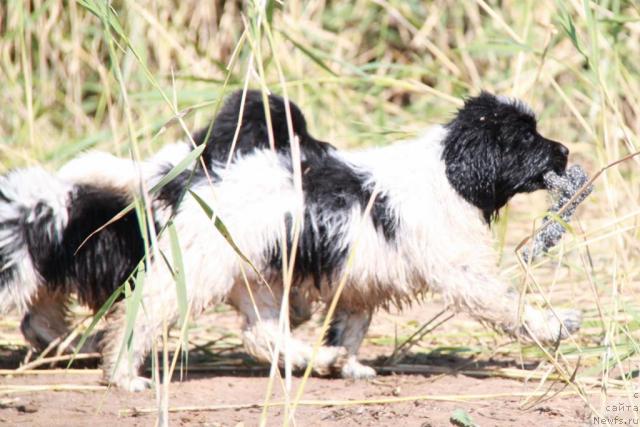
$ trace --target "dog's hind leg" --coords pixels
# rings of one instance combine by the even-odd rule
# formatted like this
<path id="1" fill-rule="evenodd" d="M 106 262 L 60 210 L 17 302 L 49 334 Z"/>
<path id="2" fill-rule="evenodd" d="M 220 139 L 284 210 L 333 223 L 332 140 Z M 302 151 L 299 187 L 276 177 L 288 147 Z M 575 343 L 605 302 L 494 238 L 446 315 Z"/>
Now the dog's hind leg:
<path id="1" fill-rule="evenodd" d="M 112 384 L 129 391 L 141 391 L 151 387 L 152 383 L 150 379 L 137 375 L 144 361 L 144 358 L 151 347 L 157 332 L 145 313 L 139 313 L 134 321 L 131 335 L 125 343 L 125 338 L 127 331 L 127 312 L 124 301 L 117 304 L 111 316 L 101 343 L 103 377 L 105 382 Z M 138 311 L 145 311 L 141 307 Z"/>
<path id="2" fill-rule="evenodd" d="M 330 346 L 341 346 L 345 348 L 347 352 L 347 358 L 345 363 L 341 368 L 341 374 L 344 378 L 361 379 L 369 379 L 376 376 L 376 371 L 371 367 L 364 365 L 357 360 L 357 353 L 369 327 L 372 315 L 371 311 L 353 311 L 343 308 L 338 308 L 333 317 L 325 339 L 326 344 Z"/>
<path id="3" fill-rule="evenodd" d="M 131 319 L 132 312 L 127 313 L 127 300 L 118 302 L 109 318 L 109 322 L 101 341 L 103 360 L 103 375 L 104 381 L 130 391 L 141 391 L 152 386 L 152 380 L 138 375 L 139 371 L 156 338 L 160 336 L 164 327 L 169 328 L 178 322 L 180 314 L 174 276 L 165 264 L 158 262 L 153 264 L 143 283 L 141 303 L 137 310 L 135 319 Z M 200 262 L 205 262 L 209 259 L 202 257 L 184 257 L 193 264 L 185 264 L 188 304 L 191 316 L 196 316 L 209 306 L 222 301 L 230 291 L 233 282 L 230 277 L 223 281 L 223 275 L 213 271 L 206 275 L 188 275 L 188 271 L 202 272 L 203 268 L 197 268 Z M 219 257 L 218 262 L 207 264 L 220 267 L 223 263 Z M 211 276 L 219 280 L 213 283 L 209 282 Z M 221 271 L 231 271 L 230 267 Z"/>
<path id="4" fill-rule="evenodd" d="M 152 274 L 145 280 L 141 305 L 137 309 L 136 317 L 131 323 L 128 317 L 132 316 L 132 312 L 127 313 L 126 301 L 119 302 L 110 316 L 108 325 L 101 342 L 103 359 L 102 368 L 105 382 L 114 384 L 121 388 L 131 391 L 141 391 L 151 387 L 152 380 L 138 375 L 146 356 L 152 347 L 154 341 L 161 333 L 163 326 L 170 327 L 175 324 L 179 317 L 178 304 L 170 275 L 167 280 L 153 280 L 159 277 Z M 128 332 L 128 325 L 132 327 Z"/>
<path id="5" fill-rule="evenodd" d="M 275 350 L 279 349 L 278 363 L 283 366 L 287 358 L 294 369 L 304 369 L 312 359 L 313 350 L 312 346 L 283 332 L 279 321 L 282 292 L 279 287 L 274 286 L 270 289 L 265 285 L 252 285 L 250 294 L 247 283 L 239 283 L 232 290 L 229 301 L 234 307 L 244 315 L 243 342 L 248 353 L 258 360 L 270 363 L 273 359 Z M 340 365 L 344 362 L 345 350 L 341 347 L 320 346 L 313 362 L 313 370 L 317 373 L 323 375 L 329 374 L 332 368 Z"/>

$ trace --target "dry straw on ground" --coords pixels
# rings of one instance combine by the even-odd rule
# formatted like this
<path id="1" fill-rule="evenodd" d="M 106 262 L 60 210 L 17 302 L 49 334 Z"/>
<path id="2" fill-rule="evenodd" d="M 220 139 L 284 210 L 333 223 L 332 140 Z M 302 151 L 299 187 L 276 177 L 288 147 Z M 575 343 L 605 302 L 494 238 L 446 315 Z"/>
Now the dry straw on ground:
<path id="1" fill-rule="evenodd" d="M 447 121 L 464 96 L 484 89 L 524 99 L 538 112 L 541 132 L 568 145 L 574 162 L 582 164 L 592 174 L 640 150 L 640 9 L 635 1 L 524 0 L 340 1 L 245 2 L 231 1 L 113 1 L 108 11 L 103 1 L 8 0 L 0 4 L 0 78 L 2 82 L 0 109 L 0 166 L 3 170 L 38 163 L 54 169 L 84 149 L 99 148 L 123 155 L 133 152 L 143 155 L 209 122 L 225 93 L 248 84 L 288 95 L 303 107 L 314 133 L 341 147 L 380 145 L 409 136 L 430 124 Z M 609 395 L 637 390 L 640 365 L 640 157 L 635 156 L 603 171 L 589 200 L 580 207 L 572 229 L 549 255 L 527 267 L 518 262 L 514 249 L 539 224 L 547 204 L 543 194 L 516 196 L 494 227 L 502 271 L 518 288 L 531 291 L 530 300 L 579 307 L 584 311 L 583 329 L 572 339 L 552 350 L 510 342 L 496 349 L 494 343 L 505 341 L 477 325 L 441 325 L 437 333 L 418 338 L 411 349 L 416 355 L 440 347 L 484 361 L 496 354 L 519 362 L 536 361 L 535 371 L 495 369 L 492 374 L 530 381 L 530 398 L 543 395 L 550 382 L 564 383 L 566 393 L 591 394 L 599 390 L 603 403 Z M 237 348 L 237 339 L 217 334 L 213 345 L 209 329 L 195 325 L 188 338 L 212 355 L 223 347 Z M 16 348 L 15 317 L 2 324 L 2 346 Z M 369 340 L 387 343 L 389 355 L 399 339 L 390 330 Z M 265 402 L 246 404 L 263 408 L 262 423 L 267 423 L 273 403 L 267 389 Z M 426 319 L 416 319 L 418 324 L 406 323 L 400 332 L 407 339 Z M 1 388 L 1 395 L 36 390 L 17 386 Z M 172 403 L 159 399 L 161 421 Z M 52 384 L 46 391 L 74 386 Z M 272 383 L 277 388 L 286 385 L 286 380 Z M 296 404 L 286 399 L 287 410 Z M 589 408 L 599 411 L 597 400 Z"/>

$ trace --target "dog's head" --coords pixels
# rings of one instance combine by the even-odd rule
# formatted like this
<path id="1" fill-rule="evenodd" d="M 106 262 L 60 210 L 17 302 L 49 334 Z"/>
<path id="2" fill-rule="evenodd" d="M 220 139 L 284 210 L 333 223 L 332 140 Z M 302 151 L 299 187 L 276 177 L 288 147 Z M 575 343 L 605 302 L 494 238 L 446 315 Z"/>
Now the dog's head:
<path id="1" fill-rule="evenodd" d="M 545 187 L 543 176 L 551 170 L 561 174 L 566 168 L 569 151 L 564 145 L 546 138 L 537 132 L 535 116 L 528 106 L 520 101 L 482 92 L 479 96 L 468 99 L 452 121 L 446 126 L 447 134 L 444 142 L 443 159 L 446 165 L 446 172 L 449 182 L 466 200 L 482 210 L 488 222 L 508 200 L 517 193 L 534 191 Z"/>

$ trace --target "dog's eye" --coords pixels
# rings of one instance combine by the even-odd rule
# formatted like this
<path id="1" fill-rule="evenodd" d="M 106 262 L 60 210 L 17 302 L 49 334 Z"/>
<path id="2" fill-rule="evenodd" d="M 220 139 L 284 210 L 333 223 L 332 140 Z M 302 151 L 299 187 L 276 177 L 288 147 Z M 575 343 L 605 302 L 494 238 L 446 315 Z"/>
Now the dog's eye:
<path id="1" fill-rule="evenodd" d="M 534 142 L 535 138 L 534 134 L 530 132 L 527 132 L 524 137 L 524 141 L 526 144 L 530 144 Z"/>

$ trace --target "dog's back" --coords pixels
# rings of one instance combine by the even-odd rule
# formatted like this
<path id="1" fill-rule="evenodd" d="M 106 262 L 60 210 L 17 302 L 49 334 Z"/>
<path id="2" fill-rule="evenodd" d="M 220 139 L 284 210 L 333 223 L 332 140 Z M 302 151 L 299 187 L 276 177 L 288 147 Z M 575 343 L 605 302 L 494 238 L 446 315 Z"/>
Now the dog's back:
<path id="1" fill-rule="evenodd" d="M 2 311 L 14 306 L 25 309 L 41 290 L 54 293 L 77 293 L 80 301 L 94 309 L 99 308 L 120 284 L 124 282 L 143 256 L 144 249 L 136 214 L 132 209 L 117 221 L 105 226 L 113 218 L 127 207 L 132 200 L 131 196 L 120 189 L 98 184 L 76 184 L 65 182 L 41 169 L 30 169 L 10 174 L 2 179 L 2 198 L 0 209 L 0 226 L 2 233 L 0 244 L 0 261 L 3 265 L 0 277 L 0 289 L 7 297 L 0 299 Z M 26 192 L 33 197 L 25 197 Z M 45 181 L 48 187 L 42 187 Z"/>
<path id="2" fill-rule="evenodd" d="M 68 295 L 76 294 L 80 302 L 97 311 L 115 290 L 123 284 L 143 259 L 145 252 L 143 233 L 160 230 L 170 215 L 177 212 L 188 187 L 205 187 L 213 179 L 217 183 L 226 169 L 229 152 L 234 159 L 255 151 L 266 152 L 274 140 L 275 156 L 290 149 L 287 123 L 292 123 L 294 133 L 304 147 L 304 156 L 318 158 L 333 148 L 329 144 L 314 139 L 307 133 L 305 117 L 293 102 L 287 106 L 282 98 L 274 95 L 268 95 L 269 112 L 265 112 L 262 94 L 256 90 L 243 93 L 238 91 L 229 97 L 213 123 L 193 135 L 196 144 L 207 144 L 202 155 L 206 171 L 198 163 L 167 184 L 149 199 L 152 215 L 145 231 L 131 205 L 143 185 L 148 189 L 156 183 L 190 152 L 192 145 L 187 143 L 170 144 L 150 159 L 140 162 L 119 158 L 105 152 L 93 151 L 84 154 L 66 164 L 55 174 L 39 167 L 13 171 L 0 178 L 0 313 L 15 308 L 27 313 L 25 320 L 37 325 L 40 312 L 43 325 L 49 323 L 45 317 L 59 317 L 64 324 Z M 40 347 L 47 344 L 53 333 L 28 332 L 28 325 L 23 322 L 24 335 L 42 335 L 30 341 Z M 194 217 L 202 213 L 194 208 Z M 62 325 L 57 332 L 65 332 Z"/>

